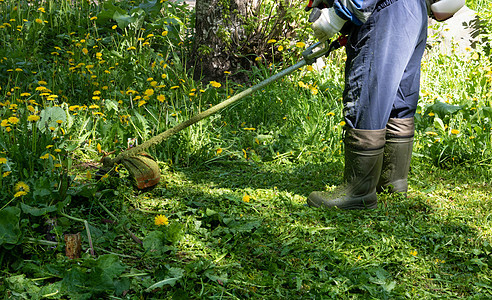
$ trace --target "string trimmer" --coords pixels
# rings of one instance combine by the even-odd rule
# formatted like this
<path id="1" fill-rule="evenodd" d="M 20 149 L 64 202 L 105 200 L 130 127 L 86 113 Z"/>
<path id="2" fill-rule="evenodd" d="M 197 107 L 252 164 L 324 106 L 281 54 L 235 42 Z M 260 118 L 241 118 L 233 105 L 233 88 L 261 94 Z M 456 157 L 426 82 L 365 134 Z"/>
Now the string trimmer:
<path id="1" fill-rule="evenodd" d="M 112 159 L 108 157 L 103 157 L 103 166 L 98 173 L 105 174 L 111 171 L 118 163 L 124 165 L 128 170 L 131 176 L 135 179 L 137 188 L 142 189 L 150 188 L 158 184 L 160 177 L 160 171 L 156 161 L 149 155 L 143 152 L 148 148 L 161 142 L 180 131 L 211 115 L 279 79 L 306 65 L 312 64 L 320 57 L 327 55 L 333 50 L 337 49 L 346 44 L 346 37 L 342 37 L 332 42 L 319 42 L 309 47 L 302 53 L 303 59 L 291 67 L 287 68 L 257 84 L 224 101 L 196 115 L 172 128 L 155 136 L 141 144 L 122 152 Z"/>

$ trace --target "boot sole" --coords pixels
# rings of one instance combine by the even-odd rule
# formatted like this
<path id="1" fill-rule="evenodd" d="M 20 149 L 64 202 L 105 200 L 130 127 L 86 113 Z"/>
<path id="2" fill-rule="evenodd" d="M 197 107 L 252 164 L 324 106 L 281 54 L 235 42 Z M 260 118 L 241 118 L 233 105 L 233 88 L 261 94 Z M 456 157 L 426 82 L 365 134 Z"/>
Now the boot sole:
<path id="1" fill-rule="evenodd" d="M 308 205 L 312 207 L 319 208 L 321 207 L 327 209 L 334 208 L 346 210 L 359 210 L 372 209 L 376 209 L 377 207 L 377 200 L 365 201 L 362 198 L 358 201 L 356 199 L 352 200 L 357 203 L 359 204 L 345 205 L 341 207 L 334 205 L 336 206 L 329 206 L 321 205 L 313 201 L 308 197 L 306 201 Z"/>

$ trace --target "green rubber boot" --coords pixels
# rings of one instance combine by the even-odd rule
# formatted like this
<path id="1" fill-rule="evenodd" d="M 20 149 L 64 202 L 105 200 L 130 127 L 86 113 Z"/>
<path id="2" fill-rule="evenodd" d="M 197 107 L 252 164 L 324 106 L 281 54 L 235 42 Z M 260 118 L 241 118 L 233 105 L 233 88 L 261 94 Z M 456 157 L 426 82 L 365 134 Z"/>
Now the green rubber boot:
<path id="1" fill-rule="evenodd" d="M 307 199 L 307 204 L 314 207 L 320 207 L 327 208 L 336 207 L 340 209 L 372 209 L 377 208 L 377 202 L 376 185 L 379 179 L 382 165 L 386 129 L 378 130 L 367 130 L 353 129 L 349 128 L 346 132 L 345 137 L 345 166 L 344 175 L 346 183 L 336 189 L 332 192 L 312 192 Z"/>
<path id="2" fill-rule="evenodd" d="M 408 118 L 406 119 L 390 119 L 386 128 L 386 143 L 384 147 L 383 165 L 379 181 L 377 187 L 377 192 L 388 192 L 393 193 L 397 192 L 406 194 L 408 189 L 408 182 L 407 180 L 412 154 L 414 135 L 414 118 Z"/>

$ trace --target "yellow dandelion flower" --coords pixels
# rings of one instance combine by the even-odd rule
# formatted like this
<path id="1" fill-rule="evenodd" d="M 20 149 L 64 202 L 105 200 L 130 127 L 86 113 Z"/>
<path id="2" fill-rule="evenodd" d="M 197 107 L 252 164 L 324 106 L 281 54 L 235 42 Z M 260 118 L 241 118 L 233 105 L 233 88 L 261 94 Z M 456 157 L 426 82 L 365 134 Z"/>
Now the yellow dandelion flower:
<path id="1" fill-rule="evenodd" d="M 36 18 L 35 21 L 37 24 L 43 24 L 43 20 L 42 20 L 38 18 Z"/>
<path id="2" fill-rule="evenodd" d="M 346 122 L 344 121 L 342 121 L 338 124 L 341 126 L 345 126 L 346 124 Z"/>
<path id="3" fill-rule="evenodd" d="M 152 96 L 154 94 L 154 90 L 152 89 L 147 89 L 144 93 L 144 95 L 148 96 Z"/>
<path id="4" fill-rule="evenodd" d="M 452 129 L 451 131 L 451 135 L 452 134 L 456 135 L 460 133 L 460 131 L 456 129 Z"/>
<path id="5" fill-rule="evenodd" d="M 7 171 L 3 173 L 2 176 L 4 178 L 10 175 L 11 173 L 11 171 Z"/>
<path id="6" fill-rule="evenodd" d="M 20 192 L 16 192 L 14 195 L 14 198 L 16 198 L 26 195 L 27 193 L 23 191 L 18 191 Z"/>
<path id="7" fill-rule="evenodd" d="M 157 96 L 157 100 L 160 102 L 164 102 L 166 98 L 164 97 L 166 96 L 161 94 Z"/>
<path id="8" fill-rule="evenodd" d="M 222 148 L 218 148 L 216 151 L 217 156 L 218 155 L 222 153 L 223 151 L 223 149 Z"/>
<path id="9" fill-rule="evenodd" d="M 249 203 L 251 198 L 248 194 L 244 194 L 244 195 L 242 199 L 243 202 Z"/>
<path id="10" fill-rule="evenodd" d="M 30 190 L 29 186 L 25 183 L 23 181 L 18 181 L 14 187 L 14 191 L 17 192 L 22 191 L 28 193 Z"/>
<path id="11" fill-rule="evenodd" d="M 6 164 L 7 162 L 7 158 L 5 157 L 0 157 L 0 164 Z"/>
<path id="12" fill-rule="evenodd" d="M 412 250 L 411 252 L 410 250 L 410 254 L 413 256 L 417 256 L 418 252 L 416 250 Z"/>
<path id="13" fill-rule="evenodd" d="M 18 118 L 14 116 L 13 117 L 9 117 L 8 120 L 11 124 L 15 125 L 16 124 L 19 122 L 19 118 Z"/>
<path id="14" fill-rule="evenodd" d="M 117 28 L 117 25 L 113 25 L 112 28 L 113 30 Z"/>
<path id="15" fill-rule="evenodd" d="M 157 215 L 154 219 L 154 221 L 155 225 L 159 226 L 164 225 L 168 225 L 169 223 L 168 218 L 164 215 Z"/>
<path id="16" fill-rule="evenodd" d="M 136 47 L 132 46 L 127 48 L 128 51 L 135 50 L 136 50 Z"/>
<path id="17" fill-rule="evenodd" d="M 431 116 L 435 116 L 435 114 L 433 112 L 431 112 L 427 114 L 429 115 L 427 116 L 433 117 Z"/>
<path id="18" fill-rule="evenodd" d="M 300 48 L 304 48 L 305 47 L 305 43 L 303 42 L 297 42 L 296 45 L 296 47 Z"/>
<path id="19" fill-rule="evenodd" d="M 167 36 L 168 32 L 169 31 L 163 31 L 162 34 L 162 36 Z"/>
<path id="20" fill-rule="evenodd" d="M 279 46 L 278 49 L 278 51 L 282 52 L 284 49 L 284 47 L 283 46 Z"/>
<path id="21" fill-rule="evenodd" d="M 278 42 L 274 39 L 271 39 L 267 41 L 267 44 L 275 43 Z"/>
<path id="22" fill-rule="evenodd" d="M 27 119 L 28 121 L 33 122 L 39 121 L 40 117 L 37 115 L 29 115 Z"/>
<path id="23" fill-rule="evenodd" d="M 211 85 L 216 88 L 220 88 L 221 86 L 221 84 L 215 81 L 210 81 L 210 85 Z"/>

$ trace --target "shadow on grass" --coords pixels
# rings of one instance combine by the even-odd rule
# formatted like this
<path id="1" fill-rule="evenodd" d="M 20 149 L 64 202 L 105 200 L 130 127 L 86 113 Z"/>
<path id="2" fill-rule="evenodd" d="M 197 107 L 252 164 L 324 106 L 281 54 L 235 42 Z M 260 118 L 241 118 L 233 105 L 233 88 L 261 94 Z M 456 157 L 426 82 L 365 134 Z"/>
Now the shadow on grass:
<path id="1" fill-rule="evenodd" d="M 411 193 L 409 199 L 398 195 L 380 195 L 380 208 L 370 211 L 345 211 L 312 209 L 303 205 L 305 197 L 310 191 L 322 189 L 327 185 L 339 185 L 342 172 L 342 164 L 291 166 L 270 166 L 234 163 L 230 164 L 216 164 L 206 168 L 181 170 L 187 183 L 168 184 L 168 193 L 175 196 L 182 209 L 193 210 L 194 226 L 188 233 L 200 242 L 200 257 L 184 243 L 181 249 L 185 254 L 187 275 L 176 290 L 169 293 L 186 297 L 216 297 L 226 295 L 231 298 L 293 299 L 362 298 L 392 299 L 397 298 L 492 297 L 491 246 L 490 236 L 484 237 L 475 225 L 481 216 L 455 206 L 451 212 L 419 193 Z M 251 201 L 244 202 L 244 193 L 251 195 Z M 484 223 L 490 231 L 491 219 Z"/>

